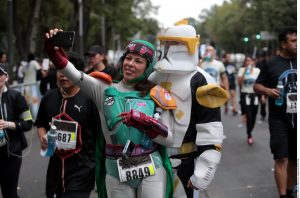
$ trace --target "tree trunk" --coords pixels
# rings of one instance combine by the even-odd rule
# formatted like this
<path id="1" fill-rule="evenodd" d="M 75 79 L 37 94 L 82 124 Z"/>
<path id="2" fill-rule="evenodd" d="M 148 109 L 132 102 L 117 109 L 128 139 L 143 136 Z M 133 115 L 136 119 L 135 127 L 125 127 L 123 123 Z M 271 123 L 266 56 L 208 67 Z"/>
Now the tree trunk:
<path id="1" fill-rule="evenodd" d="M 28 29 L 31 30 L 31 31 L 29 35 L 29 52 L 34 53 L 36 52 L 36 48 L 37 38 L 39 23 L 39 19 L 41 4 L 41 0 L 34 0 L 34 11 L 32 19 L 31 17 L 30 26 L 32 26 Z"/>

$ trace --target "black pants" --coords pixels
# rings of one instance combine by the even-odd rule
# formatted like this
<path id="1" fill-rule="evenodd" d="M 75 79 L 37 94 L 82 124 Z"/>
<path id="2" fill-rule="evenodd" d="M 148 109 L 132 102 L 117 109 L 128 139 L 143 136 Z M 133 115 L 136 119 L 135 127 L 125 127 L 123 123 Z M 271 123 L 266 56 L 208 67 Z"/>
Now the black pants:
<path id="1" fill-rule="evenodd" d="M 22 162 L 22 158 L 21 158 L 14 156 L 8 156 L 7 152 L 7 148 L 8 147 L 4 146 L 0 148 L 0 184 L 3 197 L 4 198 L 18 198 L 17 191 L 20 169 Z M 21 152 L 17 154 L 19 155 L 23 154 Z"/>
<path id="2" fill-rule="evenodd" d="M 258 108 L 258 96 L 255 94 L 241 93 L 241 104 L 247 119 L 246 128 L 247 126 L 247 132 L 248 138 L 251 137 L 252 137 L 252 131 L 255 125 Z"/>
<path id="3" fill-rule="evenodd" d="M 259 96 L 260 104 L 260 114 L 262 118 L 265 118 L 266 116 L 266 101 L 263 105 L 261 97 L 263 96 Z"/>

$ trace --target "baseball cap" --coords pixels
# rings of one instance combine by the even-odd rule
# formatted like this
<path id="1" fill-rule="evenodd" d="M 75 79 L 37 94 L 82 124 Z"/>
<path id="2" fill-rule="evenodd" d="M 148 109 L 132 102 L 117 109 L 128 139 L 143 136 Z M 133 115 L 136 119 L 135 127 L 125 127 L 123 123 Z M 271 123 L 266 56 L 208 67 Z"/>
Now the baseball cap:
<path id="1" fill-rule="evenodd" d="M 6 75 L 8 75 L 7 70 L 7 65 L 3 63 L 0 63 L 0 74 L 4 74 L 3 73 Z"/>
<path id="2" fill-rule="evenodd" d="M 94 45 L 89 48 L 88 52 L 85 52 L 86 57 L 87 56 L 90 55 L 94 55 L 98 53 L 101 54 L 105 54 L 105 50 L 104 47 L 103 47 L 99 45 Z"/>

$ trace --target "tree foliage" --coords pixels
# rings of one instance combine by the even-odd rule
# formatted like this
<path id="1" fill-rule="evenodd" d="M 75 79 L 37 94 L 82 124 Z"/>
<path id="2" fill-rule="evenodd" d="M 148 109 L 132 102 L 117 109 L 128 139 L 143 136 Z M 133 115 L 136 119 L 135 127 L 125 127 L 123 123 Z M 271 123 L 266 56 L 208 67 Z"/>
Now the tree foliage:
<path id="1" fill-rule="evenodd" d="M 143 37 L 147 38 L 149 34 L 155 34 L 158 29 L 157 21 L 148 18 L 151 12 L 155 12 L 155 7 L 152 5 L 150 0 L 82 0 L 83 6 L 83 31 L 84 51 L 91 45 L 96 44 L 101 44 L 109 48 L 114 48 L 116 39 L 119 38 L 119 43 L 125 43 L 135 34 L 140 30 Z M 44 33 L 51 28 L 57 27 L 66 30 L 76 30 L 76 35 L 75 44 L 73 49 L 79 52 L 79 41 L 78 37 L 79 29 L 79 5 L 78 0 L 53 0 L 49 1 L 37 0 L 13 0 L 13 22 L 14 20 L 13 33 L 14 38 L 13 42 L 15 51 L 15 62 L 21 60 L 26 60 L 28 54 L 33 53 L 40 57 L 44 56 L 43 51 L 43 45 Z M 7 51 L 7 19 L 7 1 L 0 1 L 0 21 L 2 25 L 0 28 L 0 50 Z M 102 35 L 101 33 L 103 29 L 105 33 L 105 42 L 102 44 Z M 106 23 L 102 24 L 103 18 Z"/>
<path id="2" fill-rule="evenodd" d="M 255 39 L 255 35 L 263 31 L 275 32 L 276 33 L 281 29 L 287 26 L 296 26 L 297 16 L 297 0 L 280 0 L 282 1 L 274 0 L 232 0 L 230 1 L 226 1 L 220 6 L 215 6 L 208 10 L 204 10 L 200 13 L 199 17 L 202 22 L 197 25 L 197 29 L 198 29 L 202 38 L 202 43 L 214 42 L 219 47 L 232 52 L 244 52 L 246 47 L 252 47 L 258 45 L 267 44 Z M 243 42 L 243 37 L 248 37 L 250 42 L 246 43 Z"/>

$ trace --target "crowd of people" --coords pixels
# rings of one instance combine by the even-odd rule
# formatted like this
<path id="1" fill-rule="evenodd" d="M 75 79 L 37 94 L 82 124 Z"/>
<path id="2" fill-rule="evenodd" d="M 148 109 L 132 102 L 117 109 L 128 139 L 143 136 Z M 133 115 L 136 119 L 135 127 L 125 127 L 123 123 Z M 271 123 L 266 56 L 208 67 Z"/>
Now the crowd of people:
<path id="1" fill-rule="evenodd" d="M 77 53 L 55 46 L 52 41 L 59 30 L 55 28 L 48 31 L 45 36 L 44 48 L 49 58 L 49 67 L 45 68 L 35 60 L 34 55 L 30 54 L 27 63 L 19 69 L 24 83 L 31 84 L 40 81 L 39 86 L 42 97 L 39 106 L 32 106 L 26 93 L 30 93 L 30 98 L 38 96 L 33 90 L 25 90 L 24 96 L 11 88 L 6 83 L 9 76 L 7 69 L 6 57 L 1 52 L 0 75 L 0 152 L 1 190 L 4 198 L 17 198 L 17 187 L 22 158 L 22 151 L 28 146 L 24 134 L 35 125 L 42 150 L 46 150 L 48 146 L 47 134 L 51 126 L 56 126 L 57 134 L 54 153 L 50 158 L 46 179 L 46 197 L 81 198 L 89 198 L 96 182 L 98 197 L 121 198 L 125 197 L 132 198 L 163 197 L 189 198 L 196 197 L 198 192 L 207 188 L 213 179 L 221 158 L 223 139 L 222 108 L 226 116 L 231 109 L 233 117 L 240 115 L 245 127 L 247 144 L 254 145 L 254 134 L 258 111 L 263 121 L 268 116 L 270 135 L 270 146 L 275 162 L 275 178 L 280 198 L 293 198 L 292 190 L 296 183 L 297 113 L 296 109 L 297 99 L 297 50 L 296 46 L 297 32 L 294 28 L 287 28 L 279 34 L 280 53 L 270 59 L 265 52 L 260 60 L 246 54 L 242 65 L 238 65 L 231 60 L 230 53 L 224 53 L 220 59 L 214 45 L 207 45 L 204 55 L 199 58 L 199 38 L 194 27 L 183 22 L 169 28 L 159 37 L 161 56 L 157 57 L 157 48 L 145 40 L 133 40 L 127 44 L 117 66 L 107 65 L 106 50 L 101 45 L 92 45 L 85 54 L 88 64 Z M 278 90 L 280 84 L 283 91 Z"/>

